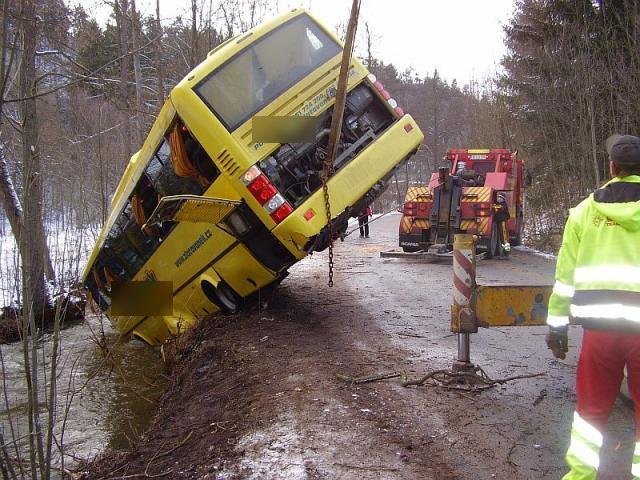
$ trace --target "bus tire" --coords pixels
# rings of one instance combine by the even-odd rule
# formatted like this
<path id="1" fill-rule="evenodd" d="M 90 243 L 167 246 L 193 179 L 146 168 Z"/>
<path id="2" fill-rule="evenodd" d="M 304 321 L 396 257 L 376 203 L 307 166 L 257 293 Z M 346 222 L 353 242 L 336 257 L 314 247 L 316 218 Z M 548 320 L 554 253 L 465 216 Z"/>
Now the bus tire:
<path id="1" fill-rule="evenodd" d="M 204 280 L 201 284 L 201 287 L 206 297 L 218 307 L 224 314 L 236 314 L 240 309 L 242 299 L 227 283 L 221 280 L 215 287 L 208 281 Z"/>
<path id="2" fill-rule="evenodd" d="M 404 246 L 402 246 L 402 248 L 403 252 L 408 253 L 412 253 L 417 252 L 421 250 L 420 247 Z"/>

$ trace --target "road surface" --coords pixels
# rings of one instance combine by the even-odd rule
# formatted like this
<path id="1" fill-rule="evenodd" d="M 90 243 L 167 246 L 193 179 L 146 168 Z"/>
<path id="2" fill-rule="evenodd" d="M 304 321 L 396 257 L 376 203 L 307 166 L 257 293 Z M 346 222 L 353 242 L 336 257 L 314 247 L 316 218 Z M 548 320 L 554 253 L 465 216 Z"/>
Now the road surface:
<path id="1" fill-rule="evenodd" d="M 161 475 L 172 478 L 233 479 L 559 479 L 565 471 L 563 457 L 568 444 L 574 400 L 575 361 L 582 332 L 576 326 L 570 329 L 570 353 L 565 361 L 555 360 L 544 344 L 545 327 L 482 329 L 471 337 L 471 359 L 493 378 L 544 372 L 545 376 L 516 380 L 480 393 L 466 393 L 434 386 L 402 387 L 400 377 L 355 386 L 339 378 L 399 372 L 413 379 L 433 370 L 450 368 L 457 352 L 456 336 L 449 331 L 452 273 L 450 265 L 380 258 L 379 251 L 396 247 L 399 215 L 393 214 L 371 224 L 371 239 L 359 238 L 357 231 L 335 246 L 335 287 L 327 287 L 327 252 L 318 253 L 298 264 L 264 307 L 233 317 L 210 318 L 175 343 L 175 366 L 170 387 L 160 405 L 159 416 L 134 453 L 108 455 L 94 464 L 94 473 L 117 478 L 134 474 Z M 549 283 L 553 276 L 554 259 L 517 249 L 508 260 L 485 260 L 478 263 L 478 283 Z M 630 408 L 618 400 L 605 445 L 601 479 L 628 479 L 633 445 L 633 416 Z"/>

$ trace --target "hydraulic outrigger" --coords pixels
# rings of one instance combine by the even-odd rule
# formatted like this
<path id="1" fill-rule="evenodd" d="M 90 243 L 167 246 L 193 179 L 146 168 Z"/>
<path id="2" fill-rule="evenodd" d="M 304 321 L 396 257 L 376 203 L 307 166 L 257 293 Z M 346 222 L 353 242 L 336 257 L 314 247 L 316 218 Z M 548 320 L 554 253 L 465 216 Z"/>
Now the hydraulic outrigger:
<path id="1" fill-rule="evenodd" d="M 470 361 L 470 334 L 477 333 L 479 327 L 513 326 L 513 327 L 546 325 L 548 301 L 552 291 L 552 285 L 477 285 L 476 280 L 475 236 L 467 234 L 456 234 L 453 246 L 453 301 L 451 309 L 451 331 L 458 336 L 458 354 L 453 366 L 453 370 L 474 370 L 475 366 Z"/>

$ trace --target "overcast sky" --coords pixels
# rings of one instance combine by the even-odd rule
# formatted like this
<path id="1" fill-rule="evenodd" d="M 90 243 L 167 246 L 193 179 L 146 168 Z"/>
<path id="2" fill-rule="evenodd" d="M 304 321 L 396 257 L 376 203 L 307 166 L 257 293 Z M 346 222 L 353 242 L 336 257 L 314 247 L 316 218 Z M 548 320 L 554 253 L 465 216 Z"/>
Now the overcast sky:
<path id="1" fill-rule="evenodd" d="M 392 63 L 402 70 L 411 67 L 421 76 L 432 73 L 437 68 L 441 77 L 449 81 L 457 79 L 459 84 L 466 84 L 472 79 L 481 80 L 494 74 L 499 67 L 500 59 L 505 52 L 502 27 L 511 17 L 514 0 L 362 0 L 359 28 L 363 31 L 366 21 L 375 39 L 373 54 L 387 63 Z M 276 0 L 274 12 L 285 11 L 295 6 L 302 6 L 310 10 L 329 27 L 334 28 L 339 24 L 347 21 L 351 4 L 351 0 Z M 190 4 L 188 0 L 161 0 L 161 15 L 164 23 L 168 23 L 177 15 L 190 16 L 187 12 Z M 155 12 L 155 0 L 137 0 L 137 7 L 147 14 Z M 108 15 L 108 7 L 104 7 L 92 11 L 99 16 Z M 84 0 L 82 4 L 89 10 L 88 1 Z M 364 45 L 360 45 L 359 51 L 364 52 Z M 105 5 L 98 0 L 92 0 L 99 4 Z M 71 4 L 79 0 L 70 0 Z"/>

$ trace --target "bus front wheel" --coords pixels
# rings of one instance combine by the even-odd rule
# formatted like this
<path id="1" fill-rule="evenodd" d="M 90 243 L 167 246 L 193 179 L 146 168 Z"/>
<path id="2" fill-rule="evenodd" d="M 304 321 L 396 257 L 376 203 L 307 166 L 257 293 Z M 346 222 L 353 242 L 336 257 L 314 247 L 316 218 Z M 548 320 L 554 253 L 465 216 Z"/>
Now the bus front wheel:
<path id="1" fill-rule="evenodd" d="M 209 300 L 219 307 L 221 311 L 227 314 L 234 314 L 239 311 L 242 299 L 226 282 L 221 281 L 214 287 L 209 281 L 203 281 L 201 285 L 203 291 Z"/>

